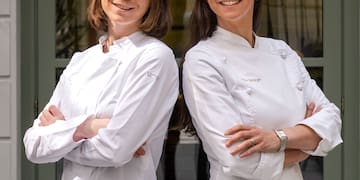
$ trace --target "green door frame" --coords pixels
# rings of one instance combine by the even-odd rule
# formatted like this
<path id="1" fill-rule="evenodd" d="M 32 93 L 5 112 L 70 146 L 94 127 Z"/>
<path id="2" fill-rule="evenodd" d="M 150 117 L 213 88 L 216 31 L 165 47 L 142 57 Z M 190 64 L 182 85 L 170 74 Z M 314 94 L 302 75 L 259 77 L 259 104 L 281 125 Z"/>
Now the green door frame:
<path id="1" fill-rule="evenodd" d="M 38 88 L 38 102 L 39 110 L 44 107 L 49 100 L 56 85 L 56 79 L 55 72 L 57 67 L 59 67 L 59 63 L 63 63 L 62 67 L 66 65 L 68 61 L 63 61 L 56 59 L 56 51 L 55 53 L 56 45 L 55 29 L 56 27 L 56 0 L 37 0 L 38 13 L 37 18 L 39 23 L 37 24 L 38 28 L 37 30 L 38 34 L 38 67 L 39 69 L 37 78 L 39 87 Z M 37 180 L 49 180 L 56 179 L 57 173 L 57 168 L 56 163 L 52 163 L 44 165 L 39 165 L 38 171 L 38 175 Z"/>
<path id="2" fill-rule="evenodd" d="M 39 111 L 47 102 L 55 86 L 55 74 L 54 63 L 58 63 L 53 55 L 55 54 L 55 28 L 55 1 L 43 0 L 22 0 L 20 4 L 21 20 L 21 88 L 21 110 L 21 134 L 19 142 L 22 142 L 22 138 L 25 131 L 32 125 L 32 121 Z M 56 172 L 56 168 L 55 163 L 40 165 L 36 165 L 28 161 L 25 157 L 23 147 L 21 150 L 21 179 L 28 180 L 55 180 Z M 53 24 L 45 23 L 43 22 L 53 22 Z M 52 74 L 53 79 L 50 79 Z"/>
<path id="3" fill-rule="evenodd" d="M 324 44 L 324 56 L 328 59 L 310 58 L 304 59 L 305 64 L 310 67 L 324 67 L 324 87 L 326 95 L 339 106 L 346 107 L 343 112 L 343 132 L 344 144 L 338 147 L 325 158 L 324 175 L 324 180 L 348 180 L 359 179 L 359 165 L 360 159 L 359 152 L 360 146 L 358 129 L 360 129 L 359 116 L 359 63 L 360 39 L 359 34 L 360 26 L 359 19 L 360 3 L 356 0 L 348 0 L 336 1 L 324 0 Z M 21 96 L 21 120 L 21 135 L 31 125 L 34 114 L 34 103 L 39 94 L 45 95 L 38 98 L 40 109 L 47 102 L 56 81 L 46 79 L 50 74 L 54 75 L 55 70 L 48 67 L 63 66 L 66 64 L 66 60 L 55 61 L 53 56 L 55 49 L 54 24 L 42 23 L 37 22 L 53 22 L 55 18 L 54 15 L 55 10 L 54 1 L 44 0 L 22 0 L 20 4 L 21 18 Z M 49 180 L 54 179 L 56 171 L 54 165 L 35 165 L 27 161 L 22 150 L 22 155 L 21 166 L 22 170 L 21 178 L 28 180 Z M 39 59 L 45 59 L 50 58 L 47 62 L 38 63 Z M 37 85 L 41 82 L 41 88 Z"/>
<path id="4" fill-rule="evenodd" d="M 324 0 L 323 2 L 324 10 L 323 8 L 324 18 L 324 59 L 324 85 L 323 83 L 324 92 L 330 100 L 336 104 L 340 109 L 341 105 L 341 94 L 342 96 L 341 87 L 341 33 L 341 15 L 342 11 L 341 6 L 342 1 L 336 1 Z M 342 146 L 339 146 L 330 152 L 326 158 L 324 158 L 324 180 L 338 180 L 342 179 L 342 164 L 337 162 L 342 162 Z"/>
<path id="5" fill-rule="evenodd" d="M 21 112 L 20 116 L 21 122 L 19 122 L 21 129 L 19 137 L 19 144 L 21 155 L 21 161 L 20 165 L 21 169 L 21 176 L 20 176 L 22 180 L 35 180 L 37 175 L 36 166 L 27 160 L 24 153 L 24 149 L 22 144 L 22 140 L 25 130 L 32 125 L 32 121 L 35 115 L 35 109 L 34 104 L 36 100 L 36 94 L 37 85 L 35 80 L 37 69 L 36 61 L 35 61 L 37 54 L 36 50 L 37 44 L 36 28 L 37 24 L 35 13 L 37 9 L 36 5 L 35 0 L 19 0 L 20 22 L 20 35 L 21 33 L 20 42 L 20 56 L 21 82 L 21 91 L 20 89 L 21 96 L 20 100 L 21 108 Z"/>
<path id="6" fill-rule="evenodd" d="M 360 152 L 359 141 L 360 137 L 359 132 L 360 127 L 359 124 L 359 115 L 360 109 L 359 105 L 360 101 L 359 96 L 359 74 L 360 66 L 359 68 L 360 53 L 359 55 L 360 48 L 359 44 L 360 40 L 359 32 L 360 28 L 360 4 L 358 0 L 343 0 L 343 24 L 342 34 L 343 39 L 342 43 L 343 75 L 344 82 L 342 86 L 343 90 L 343 103 L 344 107 L 343 120 L 343 137 L 344 141 L 343 146 L 343 160 L 342 164 L 343 172 L 343 179 L 348 180 L 354 179 L 360 180 L 360 158 L 359 154 Z"/>

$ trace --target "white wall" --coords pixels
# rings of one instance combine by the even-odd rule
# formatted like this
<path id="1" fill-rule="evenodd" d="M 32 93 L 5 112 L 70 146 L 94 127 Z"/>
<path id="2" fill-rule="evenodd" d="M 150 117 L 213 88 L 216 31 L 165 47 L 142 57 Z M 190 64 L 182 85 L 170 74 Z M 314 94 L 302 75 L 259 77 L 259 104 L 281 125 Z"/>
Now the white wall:
<path id="1" fill-rule="evenodd" d="M 17 136 L 18 132 L 18 93 L 18 75 L 17 46 L 18 37 L 17 28 L 17 0 L 0 0 L 0 77 L 0 180 L 17 180 L 18 179 L 19 172 Z"/>

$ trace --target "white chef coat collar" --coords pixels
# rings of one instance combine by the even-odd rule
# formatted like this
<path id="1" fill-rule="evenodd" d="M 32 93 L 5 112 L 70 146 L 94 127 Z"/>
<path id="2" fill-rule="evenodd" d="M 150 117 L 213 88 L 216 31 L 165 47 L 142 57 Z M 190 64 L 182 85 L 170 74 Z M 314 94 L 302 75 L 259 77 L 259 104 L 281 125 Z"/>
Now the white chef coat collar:
<path id="1" fill-rule="evenodd" d="M 220 27 L 221 26 L 217 26 L 217 28 L 215 32 L 213 33 L 213 37 L 217 39 L 221 40 L 227 43 L 230 43 L 234 45 L 239 45 L 244 46 L 250 48 L 252 48 L 248 41 L 244 38 L 241 36 L 231 32 L 225 29 Z M 255 43 L 254 47 L 257 48 L 258 46 L 259 37 L 253 32 L 253 34 L 255 38 Z"/>
<path id="2" fill-rule="evenodd" d="M 140 43 L 145 35 L 142 31 L 139 30 L 127 36 L 121 38 L 114 41 L 112 46 L 117 45 L 115 46 L 122 47 L 130 43 L 136 46 L 139 42 Z M 103 34 L 99 39 L 99 44 L 103 46 L 108 37 L 108 34 Z"/>

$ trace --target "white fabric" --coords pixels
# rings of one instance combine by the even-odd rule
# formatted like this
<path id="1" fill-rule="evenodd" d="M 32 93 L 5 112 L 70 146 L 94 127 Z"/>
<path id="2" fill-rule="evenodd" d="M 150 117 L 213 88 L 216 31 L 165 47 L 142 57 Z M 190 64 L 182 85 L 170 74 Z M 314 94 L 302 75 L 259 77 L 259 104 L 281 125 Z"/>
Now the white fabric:
<path id="1" fill-rule="evenodd" d="M 64 157 L 65 159 L 64 165 L 63 180 L 155 180 L 156 176 L 155 172 L 161 155 L 163 142 L 167 129 L 170 116 L 178 95 L 178 68 L 172 51 L 164 44 L 155 38 L 149 37 L 141 32 L 136 32 L 129 36 L 115 41 L 108 53 L 102 53 L 102 45 L 103 41 L 81 53 L 76 53 L 63 73 L 57 86 L 47 106 L 53 104 L 60 108 L 64 115 L 66 120 L 58 120 L 52 125 L 45 127 L 38 127 L 39 119 L 35 120 L 33 126 L 27 130 L 24 139 L 26 154 L 29 160 L 36 163 L 43 163 L 54 162 Z M 100 129 L 99 133 L 95 137 L 77 142 L 73 142 L 72 137 L 77 126 L 87 118 L 112 118 L 107 128 Z M 146 142 L 145 148 L 146 154 L 139 158 L 133 158 L 134 152 Z"/>
<path id="2" fill-rule="evenodd" d="M 284 157 L 284 152 L 268 153 L 258 153 L 245 158 L 230 155 L 230 149 L 226 148 L 224 144 L 227 138 L 223 135 L 226 130 L 238 124 L 254 125 L 266 129 L 274 129 L 292 126 L 299 124 L 304 124 L 312 128 L 322 139 L 315 151 L 307 153 L 322 156 L 343 141 L 340 136 L 341 126 L 341 121 L 338 108 L 327 99 L 307 72 L 298 55 L 282 41 L 266 38 L 256 37 L 255 47 L 251 48 L 246 40 L 237 35 L 218 27 L 211 38 L 201 41 L 186 54 L 183 72 L 183 88 L 185 100 L 192 115 L 194 125 L 202 142 L 211 164 L 211 180 L 301 180 L 302 176 L 298 165 L 283 169 Z M 311 101 L 322 107 L 321 111 L 304 120 L 306 107 Z"/>

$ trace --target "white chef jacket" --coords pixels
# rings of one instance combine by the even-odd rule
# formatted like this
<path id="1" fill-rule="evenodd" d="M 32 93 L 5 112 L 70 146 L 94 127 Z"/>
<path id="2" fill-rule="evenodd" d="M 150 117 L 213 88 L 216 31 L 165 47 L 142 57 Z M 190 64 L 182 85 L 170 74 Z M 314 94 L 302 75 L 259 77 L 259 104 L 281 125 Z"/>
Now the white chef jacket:
<path id="1" fill-rule="evenodd" d="M 108 53 L 103 53 L 102 46 L 107 36 L 100 38 L 100 43 L 82 52 L 74 54 L 69 64 L 62 75 L 47 106 L 56 105 L 64 115 L 66 120 L 57 120 L 54 124 L 44 127 L 38 127 L 39 119 L 35 119 L 33 126 L 27 131 L 24 137 L 24 142 L 27 158 L 34 163 L 42 163 L 55 162 L 64 157 L 64 170 L 62 178 L 64 180 L 156 180 L 156 169 L 161 155 L 163 142 L 167 130 L 169 119 L 178 95 L 178 68 L 172 50 L 160 41 L 139 31 L 115 41 Z M 77 142 L 72 141 L 72 137 L 77 127 L 88 118 L 111 118 L 107 128 L 100 129 L 95 137 Z M 135 151 L 145 143 L 145 155 L 138 158 L 133 157 Z"/>
<path id="2" fill-rule="evenodd" d="M 277 129 L 302 124 L 306 125 L 314 130 L 322 139 L 317 148 L 308 154 L 323 156 L 342 141 L 340 134 L 341 128 L 341 120 L 339 114 L 339 109 L 326 98 L 315 82 L 311 79 L 298 55 L 282 41 L 255 36 L 255 48 L 251 47 L 245 39 L 218 26 L 212 37 L 200 42 L 187 52 L 183 69 L 183 88 L 185 100 L 192 116 L 194 125 L 203 143 L 204 149 L 208 156 L 211 166 L 210 172 L 211 180 L 298 180 L 303 179 L 298 165 L 283 169 L 284 159 L 284 152 L 266 153 L 257 153 L 245 158 L 230 155 L 230 148 L 225 147 L 226 138 L 223 134 L 226 130 L 238 124 L 252 125 L 266 129 Z M 321 111 L 308 118 L 304 119 L 307 104 L 312 102 L 321 107 Z"/>

